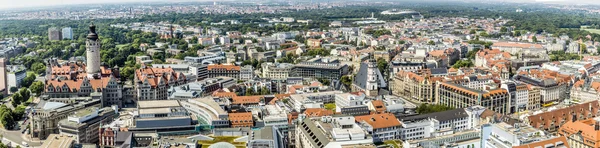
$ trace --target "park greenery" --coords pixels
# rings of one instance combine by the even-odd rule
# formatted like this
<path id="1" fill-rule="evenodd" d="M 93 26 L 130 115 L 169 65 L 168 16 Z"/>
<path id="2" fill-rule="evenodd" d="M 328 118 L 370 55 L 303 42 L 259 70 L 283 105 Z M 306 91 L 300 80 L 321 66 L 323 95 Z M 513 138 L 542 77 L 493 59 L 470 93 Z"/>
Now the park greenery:
<path id="1" fill-rule="evenodd" d="M 326 103 L 325 105 L 324 103 L 324 108 L 328 110 L 335 111 L 336 107 L 336 104 L 334 103 Z"/>
<path id="2" fill-rule="evenodd" d="M 451 67 L 457 69 L 464 67 L 471 67 L 475 65 L 473 64 L 472 60 L 460 60 L 458 61 Z"/>
<path id="3" fill-rule="evenodd" d="M 566 53 L 563 51 L 553 51 L 549 53 L 550 62 L 551 61 L 556 61 L 573 60 L 579 60 L 583 57 L 578 54 L 574 53 Z"/>

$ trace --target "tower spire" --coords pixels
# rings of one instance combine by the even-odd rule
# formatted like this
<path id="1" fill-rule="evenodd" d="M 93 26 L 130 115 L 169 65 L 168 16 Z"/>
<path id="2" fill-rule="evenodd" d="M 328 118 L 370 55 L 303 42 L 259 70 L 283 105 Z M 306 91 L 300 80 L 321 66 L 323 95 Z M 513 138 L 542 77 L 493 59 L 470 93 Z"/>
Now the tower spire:
<path id="1" fill-rule="evenodd" d="M 87 72 L 89 78 L 93 78 L 97 77 L 100 72 L 100 62 L 101 64 L 100 55 L 100 41 L 96 32 L 96 27 L 92 22 L 89 28 L 89 34 L 87 35 L 86 48 L 86 74 Z"/>
<path id="2" fill-rule="evenodd" d="M 95 41 L 98 39 L 98 36 L 96 32 L 96 27 L 93 23 L 93 21 L 89 27 L 89 33 L 87 37 L 87 39 Z"/>

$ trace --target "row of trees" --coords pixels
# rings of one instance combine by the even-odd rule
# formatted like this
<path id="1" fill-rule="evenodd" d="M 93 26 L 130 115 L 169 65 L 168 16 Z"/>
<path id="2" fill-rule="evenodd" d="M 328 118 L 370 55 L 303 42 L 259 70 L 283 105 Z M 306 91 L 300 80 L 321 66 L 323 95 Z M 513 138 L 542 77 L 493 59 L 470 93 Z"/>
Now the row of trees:
<path id="1" fill-rule="evenodd" d="M 440 112 L 454 109 L 454 108 L 443 105 L 439 105 L 427 104 L 424 103 L 422 104 L 416 108 L 416 112 L 420 114 L 427 114 L 429 113 Z"/>
<path id="2" fill-rule="evenodd" d="M 261 95 L 267 95 L 271 94 L 271 92 L 268 88 L 264 87 L 261 87 L 260 90 L 256 90 L 256 91 L 251 87 L 247 87 L 249 88 L 246 88 L 245 94 L 246 96 Z"/>

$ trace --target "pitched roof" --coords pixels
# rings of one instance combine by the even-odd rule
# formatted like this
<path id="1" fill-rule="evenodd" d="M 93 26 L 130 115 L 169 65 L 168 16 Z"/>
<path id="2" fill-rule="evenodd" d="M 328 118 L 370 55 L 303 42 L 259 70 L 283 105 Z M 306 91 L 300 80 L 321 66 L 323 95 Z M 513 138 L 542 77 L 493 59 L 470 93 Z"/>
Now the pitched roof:
<path id="1" fill-rule="evenodd" d="M 359 116 L 355 116 L 355 121 L 358 122 L 363 122 L 363 121 L 367 123 L 373 127 L 373 129 L 377 129 L 390 127 L 401 126 L 401 124 L 398 120 L 393 114 L 389 113 L 385 113 L 381 114 L 376 114 Z"/>
<path id="2" fill-rule="evenodd" d="M 597 111 L 598 113 L 599 106 L 599 102 L 597 101 L 593 101 L 587 103 L 579 104 L 568 107 L 555 110 L 551 111 L 548 111 L 534 115 L 528 116 L 529 124 L 534 127 L 539 128 L 550 128 L 551 126 L 552 120 L 553 120 L 557 121 L 555 124 L 560 124 L 558 121 L 566 120 L 567 121 L 571 121 L 573 117 L 572 116 L 573 113 L 580 113 L 585 115 L 592 114 L 595 118 Z M 540 125 L 544 125 L 543 127 Z M 557 125 L 560 126 L 562 125 Z"/>
<path id="3" fill-rule="evenodd" d="M 207 70 L 214 70 L 218 69 L 233 70 L 240 71 L 240 66 L 231 65 L 227 65 L 219 64 L 220 65 L 214 64 L 212 64 L 207 66 Z"/>
<path id="4" fill-rule="evenodd" d="M 252 115 L 252 113 L 250 112 L 242 112 L 240 113 L 229 113 L 228 116 L 230 121 L 251 121 L 253 120 Z"/>
<path id="5" fill-rule="evenodd" d="M 591 141 L 595 143 L 593 145 L 587 142 L 583 144 L 587 145 L 591 145 L 593 147 L 600 147 L 600 130 L 595 130 L 596 120 L 592 118 L 593 119 L 582 120 L 574 122 L 570 121 L 567 121 L 564 125 L 560 127 L 559 131 L 562 136 L 571 136 L 572 134 L 576 134 L 580 132 L 581 132 L 581 137 L 582 135 L 584 141 Z"/>
<path id="6" fill-rule="evenodd" d="M 567 138 L 563 136 L 559 136 L 561 137 L 558 137 L 541 141 L 536 142 L 522 145 L 518 146 L 514 146 L 513 148 L 537 148 L 546 147 L 546 145 L 552 145 L 556 147 L 557 145 L 561 144 L 565 146 L 565 148 L 569 148 L 570 147 L 568 143 Z"/>
<path id="7" fill-rule="evenodd" d="M 333 111 L 322 108 L 307 108 L 304 113 L 307 117 L 313 117 L 330 116 L 334 114 L 334 112 Z"/>
<path id="8" fill-rule="evenodd" d="M 544 47 L 540 44 L 521 43 L 501 42 L 496 42 L 495 44 L 494 42 L 492 46 L 499 47 L 510 47 L 527 48 L 542 48 Z"/>
<path id="9" fill-rule="evenodd" d="M 176 73 L 171 67 L 163 68 L 154 68 L 146 66 L 142 66 L 142 68 L 136 70 L 136 78 L 143 83 L 143 82 L 148 81 L 149 85 L 153 87 L 156 87 L 162 82 L 166 84 L 168 83 L 163 81 L 173 81 L 186 80 L 185 76 L 181 73 Z"/>
<path id="10" fill-rule="evenodd" d="M 260 99 L 265 97 L 261 95 L 257 95 L 255 96 L 236 96 L 232 98 L 232 104 L 255 104 L 260 103 Z"/>

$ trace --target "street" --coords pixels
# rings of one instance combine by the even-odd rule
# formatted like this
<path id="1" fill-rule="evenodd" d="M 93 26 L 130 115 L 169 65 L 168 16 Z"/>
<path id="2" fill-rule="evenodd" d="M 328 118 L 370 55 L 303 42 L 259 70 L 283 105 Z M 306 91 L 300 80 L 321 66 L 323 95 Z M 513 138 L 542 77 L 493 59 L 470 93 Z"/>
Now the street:
<path id="1" fill-rule="evenodd" d="M 42 142 L 29 142 L 29 141 L 24 139 L 24 135 L 20 133 L 21 132 L 17 130 L 15 131 L 8 131 L 4 129 L 0 129 L 0 133 L 2 133 L 3 139 L 4 142 L 6 140 L 11 142 L 12 143 L 11 146 L 21 145 L 21 147 L 25 147 L 20 144 L 24 141 L 27 142 L 31 148 L 32 147 L 41 146 L 42 144 Z"/>

